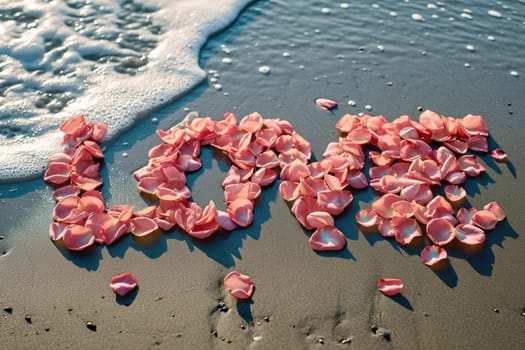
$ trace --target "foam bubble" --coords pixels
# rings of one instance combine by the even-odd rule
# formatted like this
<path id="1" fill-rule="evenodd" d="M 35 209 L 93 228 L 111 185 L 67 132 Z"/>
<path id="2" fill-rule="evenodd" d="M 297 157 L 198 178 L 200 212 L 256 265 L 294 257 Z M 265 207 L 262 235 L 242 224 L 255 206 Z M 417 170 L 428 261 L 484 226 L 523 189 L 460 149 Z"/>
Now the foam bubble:
<path id="1" fill-rule="evenodd" d="M 424 19 L 422 15 L 418 13 L 413 13 L 411 16 L 411 18 L 415 21 L 423 21 Z"/>
<path id="2" fill-rule="evenodd" d="M 14 0 L 4 4 L 5 17 L 18 12 L 17 17 L 3 19 L 0 31 L 0 53 L 2 60 L 3 97 L 0 118 L 9 122 L 0 124 L 0 182 L 34 177 L 42 173 L 51 154 L 60 150 L 61 134 L 56 130 L 65 119 L 82 112 L 92 121 L 105 121 L 109 127 L 107 139 L 111 139 L 161 104 L 170 102 L 207 77 L 198 64 L 199 51 L 210 35 L 224 28 L 236 18 L 240 11 L 251 0 L 217 0 L 212 2 L 205 0 L 133 0 L 122 2 L 108 0 L 74 2 L 23 0 Z"/>
<path id="3" fill-rule="evenodd" d="M 262 74 L 266 75 L 270 73 L 271 69 L 269 66 L 262 66 L 258 68 L 258 71 Z"/>
<path id="4" fill-rule="evenodd" d="M 497 18 L 501 18 L 502 16 L 502 14 L 496 10 L 491 9 L 491 10 L 488 11 L 488 13 L 489 15 Z"/>

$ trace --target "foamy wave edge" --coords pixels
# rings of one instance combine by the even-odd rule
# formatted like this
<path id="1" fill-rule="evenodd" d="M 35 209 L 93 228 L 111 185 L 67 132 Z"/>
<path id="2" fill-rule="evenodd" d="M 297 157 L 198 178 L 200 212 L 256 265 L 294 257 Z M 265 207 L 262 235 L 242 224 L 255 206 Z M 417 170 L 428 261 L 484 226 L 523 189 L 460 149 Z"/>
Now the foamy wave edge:
<path id="1" fill-rule="evenodd" d="M 156 48 L 148 56 L 149 61 L 146 71 L 134 76 L 118 76 L 107 71 L 100 71 L 90 76 L 87 82 L 88 87 L 85 94 L 69 105 L 60 113 L 51 117 L 57 124 L 57 131 L 47 133 L 41 136 L 18 139 L 0 146 L 0 182 L 14 182 L 32 179 L 41 175 L 47 166 L 49 156 L 62 150 L 61 141 L 62 135 L 58 130 L 58 126 L 69 117 L 82 113 L 91 121 L 103 121 L 108 124 L 109 130 L 104 142 L 110 141 L 143 117 L 178 98 L 202 81 L 206 75 L 198 64 L 200 50 L 210 36 L 231 24 L 245 7 L 256 0 L 218 0 L 211 3 L 206 0 L 187 0 L 179 1 L 161 0 L 159 13 L 166 24 L 167 29 Z"/>

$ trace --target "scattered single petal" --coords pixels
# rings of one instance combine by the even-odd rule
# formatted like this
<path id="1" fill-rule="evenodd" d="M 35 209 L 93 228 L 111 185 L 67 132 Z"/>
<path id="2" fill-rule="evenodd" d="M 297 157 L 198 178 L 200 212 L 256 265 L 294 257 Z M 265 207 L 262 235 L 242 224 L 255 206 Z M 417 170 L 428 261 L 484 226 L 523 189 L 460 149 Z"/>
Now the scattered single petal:
<path id="1" fill-rule="evenodd" d="M 248 276 L 235 271 L 231 271 L 224 279 L 224 285 L 228 292 L 236 298 L 239 299 L 248 299 L 252 296 L 254 289 L 254 283 L 252 279 Z"/>
<path id="2" fill-rule="evenodd" d="M 378 281 L 377 286 L 378 290 L 387 296 L 394 296 L 400 294 L 404 286 L 402 281 L 400 279 L 392 278 L 380 278 Z"/>
<path id="3" fill-rule="evenodd" d="M 499 162 L 506 162 L 507 160 L 507 155 L 501 148 L 497 148 L 491 151 L 491 157 L 495 160 Z"/>
<path id="4" fill-rule="evenodd" d="M 345 238 L 343 234 L 340 230 L 333 226 L 328 226 L 326 227 L 318 228 L 312 235 L 309 240 L 309 242 L 313 250 L 320 251 L 337 251 L 341 250 L 345 247 L 346 243 Z"/>
<path id="5" fill-rule="evenodd" d="M 128 272 L 124 272 L 124 273 L 114 276 L 111 279 L 110 287 L 117 295 L 124 296 L 137 288 L 137 279 L 132 273 Z"/>
<path id="6" fill-rule="evenodd" d="M 433 266 L 439 263 L 447 260 L 448 256 L 447 251 L 440 246 L 436 245 L 426 246 L 422 251 L 420 256 L 423 263 L 428 266 Z"/>
<path id="7" fill-rule="evenodd" d="M 336 107 L 337 106 L 337 102 L 333 100 L 325 98 L 319 98 L 315 100 L 316 105 L 322 109 L 326 110 L 330 110 Z"/>

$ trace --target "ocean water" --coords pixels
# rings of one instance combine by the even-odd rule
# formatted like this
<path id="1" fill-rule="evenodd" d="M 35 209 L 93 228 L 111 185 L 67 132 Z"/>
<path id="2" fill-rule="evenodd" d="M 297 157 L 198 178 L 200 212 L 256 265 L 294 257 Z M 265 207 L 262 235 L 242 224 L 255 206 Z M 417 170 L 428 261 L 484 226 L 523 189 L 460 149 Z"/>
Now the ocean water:
<path id="1" fill-rule="evenodd" d="M 211 2 L 204 0 L 122 0 L 118 1 L 106 0 L 1 0 L 0 5 L 0 165 L 0 180 L 6 181 L 27 178 L 41 173 L 45 167 L 48 156 L 60 149 L 60 137 L 57 128 L 66 118 L 83 112 L 88 119 L 105 121 L 109 126 L 108 140 L 130 126 L 138 119 L 187 91 L 205 78 L 205 73 L 198 67 L 198 57 L 201 47 L 210 35 L 231 23 L 249 0 L 220 0 Z"/>
<path id="2" fill-rule="evenodd" d="M 11 181 L 37 175 L 45 168 L 48 155 L 60 149 L 58 127 L 65 118 L 83 112 L 89 119 L 106 121 L 110 127 L 108 141 L 157 109 L 173 101 L 206 78 L 206 88 L 224 96 L 234 110 L 237 103 L 235 90 L 250 89 L 262 99 L 278 99 L 274 91 L 292 94 L 307 81 L 313 86 L 319 85 L 319 96 L 327 86 L 340 86 L 348 91 L 340 103 L 355 109 L 355 113 L 375 110 L 374 96 L 362 96 L 347 87 L 366 85 L 378 80 L 404 89 L 403 95 L 416 94 L 422 84 L 434 83 L 449 73 L 444 67 L 465 70 L 465 80 L 469 71 L 486 72 L 487 78 L 522 79 L 525 72 L 525 41 L 525 1 L 515 0 L 474 2 L 470 1 L 325 1 L 305 0 L 299 1 L 257 0 L 237 17 L 249 0 L 121 1 L 0 1 L 0 165 L 0 181 Z M 201 53 L 201 48 L 212 33 L 226 27 L 237 18 L 235 24 L 209 42 Z M 412 71 L 410 78 L 397 79 L 396 70 Z"/>

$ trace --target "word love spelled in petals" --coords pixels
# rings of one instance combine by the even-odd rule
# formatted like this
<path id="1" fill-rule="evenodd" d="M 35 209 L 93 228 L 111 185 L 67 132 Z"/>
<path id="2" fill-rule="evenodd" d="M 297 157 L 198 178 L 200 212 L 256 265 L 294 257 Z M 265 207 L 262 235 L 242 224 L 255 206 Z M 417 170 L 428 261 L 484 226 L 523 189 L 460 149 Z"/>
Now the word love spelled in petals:
<path id="1" fill-rule="evenodd" d="M 362 190 L 370 185 L 380 196 L 371 203 L 371 208 L 358 211 L 356 220 L 360 227 L 369 230 L 377 229 L 384 237 L 392 237 L 401 245 L 413 245 L 428 238 L 434 245 L 421 253 L 423 262 L 430 265 L 437 260 L 443 261 L 447 254 L 443 247 L 455 240 L 464 245 L 480 245 L 486 240 L 486 231 L 493 230 L 505 217 L 505 213 L 495 201 L 482 208 L 457 208 L 466 199 L 466 191 L 461 185 L 469 177 L 481 176 L 485 170 L 477 155 L 468 152 L 488 152 L 488 128 L 480 115 L 468 115 L 462 118 L 443 116 L 431 111 L 424 111 L 416 121 L 405 115 L 389 121 L 382 116 L 344 114 L 335 124 L 340 136 L 336 142 L 330 142 L 319 160 L 311 162 L 311 145 L 287 121 L 276 118 L 268 119 L 255 112 L 239 120 L 233 113 L 226 113 L 220 121 L 194 115 L 171 129 L 156 131 L 162 142 L 148 151 L 148 163 L 133 173 L 138 191 L 159 202 L 141 210 L 124 205 L 107 208 L 99 188 L 103 183 L 99 173 L 104 155 L 99 144 L 108 130 L 104 124 L 87 122 L 81 114 L 68 120 L 60 127 L 64 134 L 64 151 L 51 156 L 44 180 L 57 187 L 52 195 L 57 202 L 49 232 L 51 240 L 63 242 L 65 247 L 72 250 L 82 250 L 94 244 L 111 244 L 129 233 L 139 238 L 160 231 L 170 231 L 176 227 L 195 239 L 207 239 L 220 230 L 230 231 L 251 225 L 254 219 L 256 203 L 264 187 L 280 178 L 279 192 L 300 225 L 311 232 L 309 242 L 313 250 L 342 250 L 346 244 L 345 236 L 335 225 L 334 217 L 343 214 L 353 201 L 353 190 Z M 186 173 L 202 169 L 200 154 L 202 147 L 211 147 L 223 153 L 232 162 L 223 182 L 225 210 L 219 210 L 212 200 L 203 208 L 191 200 L 191 191 L 187 186 Z M 331 109 L 338 104 L 333 100 L 321 98 L 315 101 L 320 108 Z M 507 157 L 498 148 L 491 152 L 492 157 Z M 371 163 L 368 180 L 363 170 L 368 159 Z M 371 148 L 367 157 L 365 147 Z M 446 197 L 437 194 L 439 189 Z"/>

